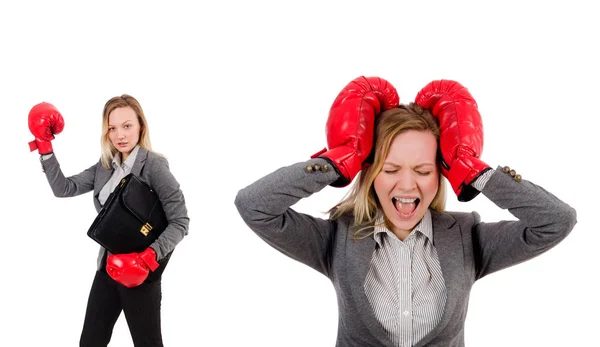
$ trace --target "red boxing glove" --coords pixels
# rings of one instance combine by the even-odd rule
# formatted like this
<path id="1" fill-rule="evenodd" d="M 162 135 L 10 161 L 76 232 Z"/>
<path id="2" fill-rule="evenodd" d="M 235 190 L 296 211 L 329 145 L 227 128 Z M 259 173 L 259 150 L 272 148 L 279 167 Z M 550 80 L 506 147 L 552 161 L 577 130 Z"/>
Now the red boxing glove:
<path id="1" fill-rule="evenodd" d="M 457 82 L 449 80 L 437 80 L 429 83 L 416 96 L 415 103 L 422 107 L 431 111 L 434 116 L 438 119 L 440 127 L 440 148 L 443 159 L 442 166 L 442 173 L 449 181 L 459 201 L 469 201 L 479 194 L 479 191 L 470 185 L 474 181 L 483 173 L 491 167 L 479 159 L 483 148 L 483 127 L 481 117 L 474 99 L 465 87 Z"/>
<path id="2" fill-rule="evenodd" d="M 152 248 L 148 248 L 141 253 L 115 254 L 108 255 L 107 261 L 106 270 L 111 278 L 128 288 L 136 287 L 145 281 L 150 271 L 155 271 L 159 265 L 156 260 L 156 253 Z"/>
<path id="3" fill-rule="evenodd" d="M 43 102 L 34 106 L 31 110 L 28 117 L 28 122 L 29 128 L 36 140 L 29 142 L 30 151 L 38 150 L 39 154 L 43 155 L 53 152 L 52 146 L 50 141 L 54 139 L 54 135 L 62 132 L 64 125 L 64 121 L 60 112 L 50 103 Z"/>
<path id="4" fill-rule="evenodd" d="M 373 147 L 374 127 L 374 121 L 376 116 L 384 111 L 399 106 L 399 97 L 395 88 L 388 82 L 382 78 L 361 76 L 349 83 L 338 95 L 331 107 L 326 125 L 326 134 L 329 150 L 324 149 L 310 158 L 323 157 L 330 161 L 340 175 L 339 179 L 330 185 L 334 187 L 343 187 L 348 185 L 360 171 L 364 167 L 369 164 L 366 160 L 369 156 Z"/>

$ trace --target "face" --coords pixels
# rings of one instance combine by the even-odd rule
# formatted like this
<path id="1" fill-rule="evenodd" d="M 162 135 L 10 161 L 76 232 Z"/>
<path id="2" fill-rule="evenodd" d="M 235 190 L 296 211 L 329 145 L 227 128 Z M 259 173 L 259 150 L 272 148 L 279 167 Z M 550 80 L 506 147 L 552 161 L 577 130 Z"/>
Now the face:
<path id="1" fill-rule="evenodd" d="M 135 111 L 130 107 L 115 108 L 109 115 L 108 120 L 109 125 L 108 136 L 113 145 L 122 155 L 122 161 L 124 162 L 130 153 L 137 144 L 139 140 L 140 132 L 140 125 Z"/>
<path id="2" fill-rule="evenodd" d="M 438 189 L 438 171 L 436 163 L 436 156 L 437 144 L 434 136 L 431 132 L 407 131 L 397 136 L 393 141 L 382 169 L 376 177 L 374 183 L 374 189 L 386 216 L 393 226 L 393 232 L 397 235 L 402 235 L 406 236 L 423 217 L 436 194 Z"/>

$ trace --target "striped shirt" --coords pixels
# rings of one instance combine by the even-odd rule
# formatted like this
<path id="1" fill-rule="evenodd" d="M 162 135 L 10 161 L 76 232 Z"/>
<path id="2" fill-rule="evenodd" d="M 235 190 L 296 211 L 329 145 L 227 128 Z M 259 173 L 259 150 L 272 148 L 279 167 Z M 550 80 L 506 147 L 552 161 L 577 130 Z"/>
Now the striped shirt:
<path id="1" fill-rule="evenodd" d="M 406 239 L 402 241 L 383 225 L 383 215 L 378 219 L 373 236 L 377 245 L 371 260 L 370 269 L 365 280 L 364 289 L 376 317 L 388 333 L 395 346 L 400 347 L 412 346 L 420 340 L 438 324 L 442 316 L 446 298 L 446 289 L 437 253 L 433 243 L 433 234 L 431 214 L 428 209 L 425 215 Z"/>
<path id="2" fill-rule="evenodd" d="M 437 253 L 433 243 L 433 230 L 431 213 L 428 209 L 423 218 L 415 227 L 406 239 L 402 241 L 385 226 L 382 214 L 376 222 L 373 236 L 377 245 L 371 259 L 370 268 L 364 283 L 364 290 L 377 319 L 386 331 L 396 347 L 406 347 L 415 345 L 438 324 L 442 316 L 446 300 L 446 289 Z M 495 170 L 488 170 L 471 185 L 481 191 Z"/>

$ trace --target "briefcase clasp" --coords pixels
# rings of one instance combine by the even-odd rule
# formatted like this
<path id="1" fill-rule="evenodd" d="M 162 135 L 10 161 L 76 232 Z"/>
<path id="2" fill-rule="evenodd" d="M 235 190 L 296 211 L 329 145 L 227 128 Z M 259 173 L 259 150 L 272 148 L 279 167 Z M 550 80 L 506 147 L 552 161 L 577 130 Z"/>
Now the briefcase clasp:
<path id="1" fill-rule="evenodd" d="M 148 223 L 146 223 L 141 227 L 140 231 L 144 236 L 148 236 L 148 233 L 152 230 L 152 226 Z"/>

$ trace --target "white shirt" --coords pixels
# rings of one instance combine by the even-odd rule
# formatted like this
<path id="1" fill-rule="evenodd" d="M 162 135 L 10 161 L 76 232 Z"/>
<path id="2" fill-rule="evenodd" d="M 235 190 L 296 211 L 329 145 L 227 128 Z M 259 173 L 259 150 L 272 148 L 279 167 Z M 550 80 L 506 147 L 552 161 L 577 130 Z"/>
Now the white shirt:
<path id="1" fill-rule="evenodd" d="M 130 173 L 133 166 L 135 162 L 139 149 L 139 145 L 135 145 L 137 146 L 133 149 L 124 163 L 121 163 L 121 153 L 119 153 L 113 157 L 112 164 L 113 169 L 114 169 L 113 173 L 108 181 L 104 186 L 100 192 L 98 198 L 101 205 L 104 205 L 109 196 L 113 191 L 123 177 Z"/>

